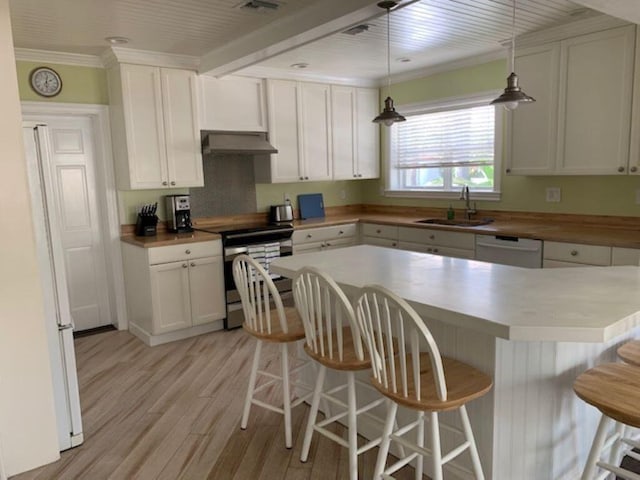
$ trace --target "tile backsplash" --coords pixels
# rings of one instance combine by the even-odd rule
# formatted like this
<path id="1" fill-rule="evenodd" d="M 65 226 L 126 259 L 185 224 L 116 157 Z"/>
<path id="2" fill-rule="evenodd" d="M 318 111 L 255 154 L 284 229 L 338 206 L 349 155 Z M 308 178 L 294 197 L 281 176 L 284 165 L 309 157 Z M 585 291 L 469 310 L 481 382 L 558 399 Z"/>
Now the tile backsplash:
<path id="1" fill-rule="evenodd" d="M 239 154 L 209 154 L 203 156 L 204 176 L 205 187 L 197 188 L 190 188 L 192 214 L 193 218 L 253 213 L 257 212 L 256 190 L 253 161 L 253 155 Z"/>

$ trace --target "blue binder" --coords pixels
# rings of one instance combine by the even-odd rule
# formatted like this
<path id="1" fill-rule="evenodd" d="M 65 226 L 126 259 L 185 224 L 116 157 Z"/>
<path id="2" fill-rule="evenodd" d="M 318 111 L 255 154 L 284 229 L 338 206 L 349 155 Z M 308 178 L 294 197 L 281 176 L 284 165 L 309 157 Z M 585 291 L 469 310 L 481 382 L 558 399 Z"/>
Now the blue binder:
<path id="1" fill-rule="evenodd" d="M 299 210 L 300 210 L 300 219 L 319 218 L 325 216 L 324 209 L 323 195 L 320 192 L 315 194 L 302 194 L 297 196 Z"/>

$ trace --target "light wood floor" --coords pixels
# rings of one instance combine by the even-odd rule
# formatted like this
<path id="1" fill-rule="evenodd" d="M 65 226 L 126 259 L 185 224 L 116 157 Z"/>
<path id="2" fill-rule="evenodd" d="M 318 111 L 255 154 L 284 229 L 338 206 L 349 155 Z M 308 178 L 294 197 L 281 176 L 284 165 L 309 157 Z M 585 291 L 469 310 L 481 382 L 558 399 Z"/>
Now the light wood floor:
<path id="1" fill-rule="evenodd" d="M 150 348 L 127 332 L 108 332 L 75 340 L 85 441 L 81 446 L 62 453 L 59 462 L 13 477 L 17 480 L 83 479 L 153 479 L 318 480 L 348 479 L 347 450 L 314 434 L 309 462 L 302 464 L 299 459 L 305 420 L 308 410 L 306 405 L 297 407 L 293 413 L 294 449 L 288 450 L 284 447 L 283 416 L 253 406 L 247 431 L 240 430 L 239 423 L 255 340 L 240 329 L 229 332 L 217 332 L 182 341 Z M 360 479 L 370 479 L 378 450 L 374 448 L 360 458 Z M 414 471 L 409 466 L 395 476 L 399 479 L 414 479 Z M 277 366 L 275 356 L 270 362 Z"/>

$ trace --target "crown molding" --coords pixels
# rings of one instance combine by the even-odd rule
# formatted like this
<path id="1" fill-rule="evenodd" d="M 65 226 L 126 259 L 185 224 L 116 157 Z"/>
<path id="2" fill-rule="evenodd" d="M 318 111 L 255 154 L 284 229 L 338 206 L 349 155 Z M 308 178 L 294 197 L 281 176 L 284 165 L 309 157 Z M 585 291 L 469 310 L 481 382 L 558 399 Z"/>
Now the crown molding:
<path id="1" fill-rule="evenodd" d="M 193 70 L 197 70 L 200 63 L 200 58 L 191 56 L 165 53 L 119 47 L 110 47 L 102 54 L 101 58 L 103 63 L 107 68 L 119 63 L 124 63 L 171 68 L 177 68 Z"/>
<path id="2" fill-rule="evenodd" d="M 377 81 L 372 79 L 359 78 L 355 77 L 344 77 L 327 75 L 303 71 L 301 70 L 292 71 L 285 69 L 266 67 L 253 66 L 234 73 L 232 75 L 238 75 L 262 78 L 292 80 L 327 83 L 339 85 L 362 87 L 377 87 Z"/>
<path id="3" fill-rule="evenodd" d="M 48 63 L 65 65 L 80 66 L 98 68 L 105 68 L 100 57 L 92 55 L 53 51 L 21 48 L 15 48 L 15 57 L 17 61 L 25 61 L 41 63 Z"/>

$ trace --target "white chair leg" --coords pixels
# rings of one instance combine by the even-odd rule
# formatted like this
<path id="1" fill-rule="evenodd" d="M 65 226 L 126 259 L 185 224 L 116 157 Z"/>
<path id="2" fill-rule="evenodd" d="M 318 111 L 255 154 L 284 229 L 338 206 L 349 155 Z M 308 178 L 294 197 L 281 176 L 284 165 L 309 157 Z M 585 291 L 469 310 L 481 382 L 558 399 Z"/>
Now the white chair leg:
<path id="1" fill-rule="evenodd" d="M 257 377 L 257 373 L 259 365 L 262 345 L 262 341 L 258 339 L 253 359 L 248 388 L 247 390 L 241 423 L 241 429 L 245 430 L 247 426 L 250 411 Z"/>
<path id="2" fill-rule="evenodd" d="M 602 415 L 593 441 L 581 479 L 584 480 L 593 480 L 597 467 L 596 463 L 598 462 L 603 445 L 606 439 L 608 426 L 613 420 L 605 415 Z"/>
<path id="3" fill-rule="evenodd" d="M 416 433 L 417 437 L 416 442 L 419 447 L 424 447 L 424 411 L 417 411 L 417 419 L 419 422 Z M 415 477 L 416 480 L 422 480 L 424 468 L 424 457 L 421 455 L 419 455 L 416 460 Z"/>
<path id="4" fill-rule="evenodd" d="M 432 480 L 443 480 L 441 447 L 440 443 L 439 420 L 437 412 L 431 412 L 430 417 L 430 428 L 433 465 Z"/>
<path id="5" fill-rule="evenodd" d="M 617 436 L 616 440 L 613 445 L 610 451 L 609 464 L 616 465 L 620 463 L 620 456 L 623 444 L 622 440 L 625 435 L 625 425 L 620 422 L 616 422 L 615 428 L 615 432 Z"/>
<path id="6" fill-rule="evenodd" d="M 379 447 L 379 451 L 374 472 L 374 479 L 377 480 L 381 479 L 383 474 L 389 450 L 391 439 L 392 430 L 396 420 L 396 416 L 398 405 L 394 402 L 388 399 L 386 400 L 387 406 L 387 414 L 382 434 L 381 442 Z"/>
<path id="7" fill-rule="evenodd" d="M 325 377 L 326 368 L 321 364 L 318 373 L 310 410 L 309 414 L 300 458 L 302 462 L 307 462 L 313 432 L 319 405 L 320 399 Z"/>
<path id="8" fill-rule="evenodd" d="M 289 370 L 288 353 L 288 347 L 287 343 L 281 343 L 281 370 L 283 394 L 283 408 L 285 428 L 285 445 L 288 449 L 292 448 L 291 405 Z"/>
<path id="9" fill-rule="evenodd" d="M 463 404 L 459 409 L 459 411 L 466 440 L 468 441 L 470 445 L 469 449 L 471 457 L 476 480 L 484 480 L 484 476 L 476 444 L 466 408 Z"/>
<path id="10" fill-rule="evenodd" d="M 357 425 L 356 412 L 357 408 L 355 384 L 355 376 L 354 372 L 350 371 L 347 373 L 348 381 L 348 432 L 349 454 L 349 462 L 350 480 L 358 480 L 358 465 L 357 452 L 358 448 L 357 443 Z"/>

